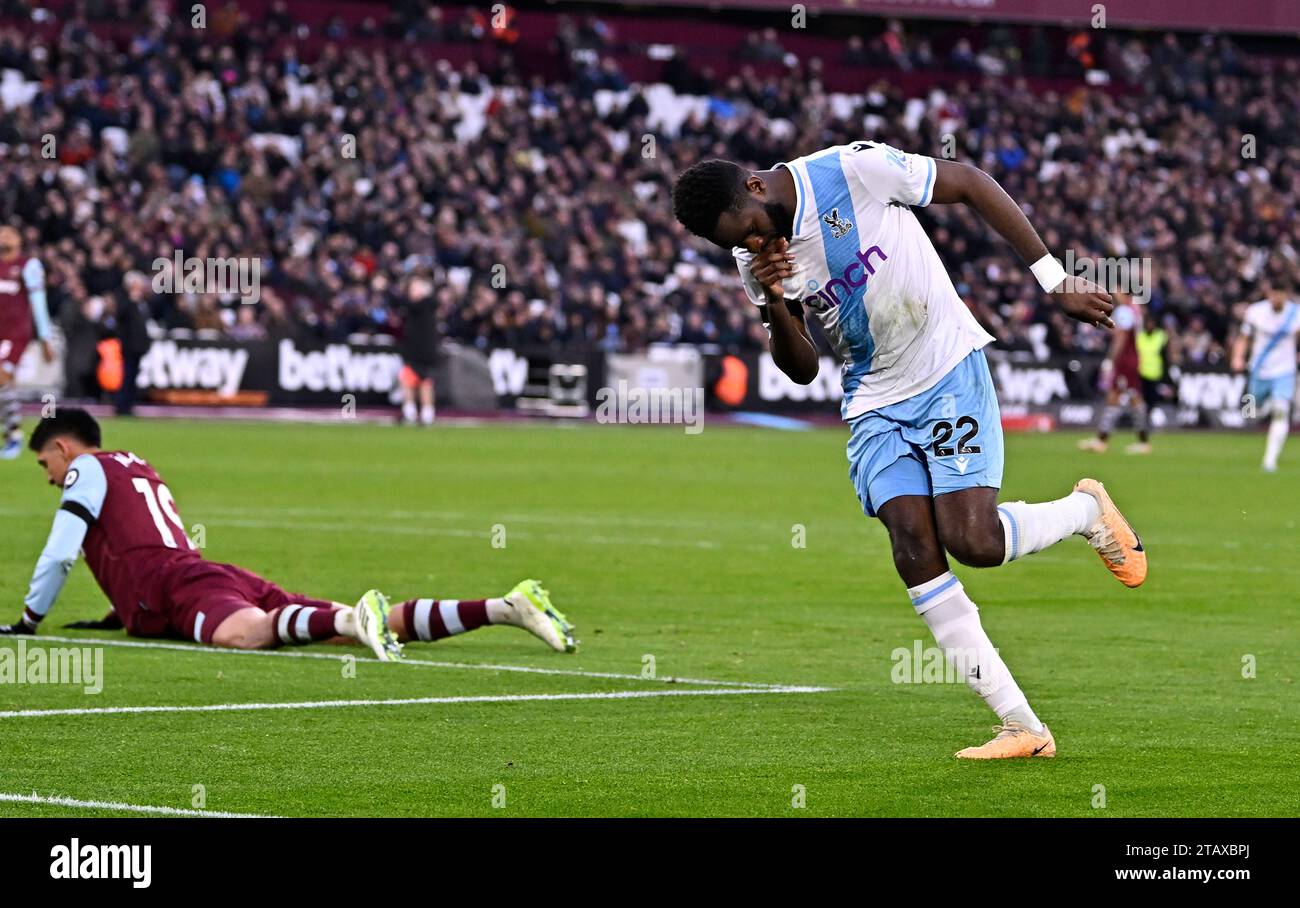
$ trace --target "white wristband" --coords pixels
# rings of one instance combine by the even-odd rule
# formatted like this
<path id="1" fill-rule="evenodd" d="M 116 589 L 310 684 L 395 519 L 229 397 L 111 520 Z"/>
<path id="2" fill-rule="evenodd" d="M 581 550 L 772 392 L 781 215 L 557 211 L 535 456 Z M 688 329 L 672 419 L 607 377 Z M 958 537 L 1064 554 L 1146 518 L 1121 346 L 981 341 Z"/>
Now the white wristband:
<path id="1" fill-rule="evenodd" d="M 1030 269 L 1040 285 L 1045 292 L 1052 292 L 1067 278 L 1067 273 L 1058 260 L 1049 253 L 1031 265 Z"/>

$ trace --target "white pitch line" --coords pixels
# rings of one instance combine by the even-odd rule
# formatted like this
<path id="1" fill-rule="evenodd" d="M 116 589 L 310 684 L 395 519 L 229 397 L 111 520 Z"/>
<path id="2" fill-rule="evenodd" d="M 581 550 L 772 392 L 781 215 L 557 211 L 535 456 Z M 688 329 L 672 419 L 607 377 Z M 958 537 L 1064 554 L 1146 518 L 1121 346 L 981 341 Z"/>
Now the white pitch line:
<path id="1" fill-rule="evenodd" d="M 450 521 L 528 523 L 537 523 L 556 526 L 589 526 L 652 527 L 676 530 L 687 528 L 714 530 L 720 523 L 733 525 L 747 530 L 752 528 L 752 520 L 745 518 L 690 519 L 614 514 L 609 515 L 536 512 L 528 513 L 488 513 L 438 509 L 385 509 L 366 512 L 372 519 L 415 520 L 426 524 Z M 337 517 L 342 523 L 354 513 L 344 508 L 291 506 L 271 508 L 214 507 L 206 509 L 205 513 L 213 516 L 240 518 L 263 517 L 268 514 L 289 518 L 313 517 Z M 24 512 L 30 514 L 49 513 L 32 509 Z"/>
<path id="2" fill-rule="evenodd" d="M 65 807 L 156 814 L 175 816 L 225 818 L 278 818 L 272 815 L 253 814 L 178 808 L 92 800 L 83 800 L 57 796 L 46 797 L 35 794 L 28 795 L 0 793 L 0 802 L 43 804 Z"/>
<path id="3" fill-rule="evenodd" d="M 783 688 L 791 685 L 678 677 L 646 678 L 638 674 L 596 672 L 486 663 L 463 663 L 405 658 L 396 663 L 381 663 L 377 658 L 353 655 L 356 662 L 442 668 L 509 672 L 618 680 L 647 681 L 721 687 L 742 687 L 758 689 Z M 221 647 L 147 641 L 111 640 L 88 637 L 72 637 L 48 635 L 21 637 L 29 644 L 47 642 L 72 643 L 85 646 L 103 646 L 177 651 L 187 653 L 237 655 L 326 660 L 340 662 L 346 660 L 350 654 L 335 654 L 297 650 L 247 650 Z"/>
<path id="4" fill-rule="evenodd" d="M 663 690 L 584 693 L 491 695 L 348 700 L 305 701 L 272 703 L 237 703 L 198 705 L 137 706 L 0 711 L 0 718 L 34 718 L 52 716 L 253 711 L 338 708 L 369 706 L 395 706 L 440 704 L 639 699 L 674 696 L 712 696 L 813 693 L 830 692 L 832 688 L 791 686 L 759 689 L 710 688 L 695 690 Z"/>
<path id="5" fill-rule="evenodd" d="M 356 533 L 357 525 L 343 522 L 331 523 L 322 521 L 292 522 L 219 518 L 205 521 L 207 526 L 228 527 L 243 529 L 291 530 L 295 532 Z M 719 543 L 707 540 L 671 539 L 655 537 L 642 537 L 581 534 L 565 540 L 572 544 L 615 545 L 633 547 L 651 547 L 717 549 Z M 489 529 L 468 529 L 433 526 L 409 526 L 371 523 L 366 532 L 424 537 L 435 536 L 475 539 L 489 539 L 491 534 Z M 510 533 L 514 538 L 527 540 L 549 538 L 551 534 L 536 534 L 525 531 L 515 530 Z"/>

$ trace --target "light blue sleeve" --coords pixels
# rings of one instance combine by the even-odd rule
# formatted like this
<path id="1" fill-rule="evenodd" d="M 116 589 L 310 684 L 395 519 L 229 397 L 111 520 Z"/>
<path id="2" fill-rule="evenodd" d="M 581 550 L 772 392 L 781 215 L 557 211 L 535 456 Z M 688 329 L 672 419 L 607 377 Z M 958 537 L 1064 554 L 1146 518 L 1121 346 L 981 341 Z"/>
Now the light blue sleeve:
<path id="1" fill-rule="evenodd" d="M 90 519 L 87 524 L 99 518 L 107 492 L 107 479 L 102 465 L 98 459 L 89 454 L 83 454 L 73 460 L 65 477 L 60 508 L 64 510 L 70 510 L 75 514 L 80 509 L 85 509 Z"/>
<path id="2" fill-rule="evenodd" d="M 82 455 L 72 461 L 65 479 L 62 500 L 44 549 L 38 559 L 25 601 L 24 620 L 33 627 L 44 618 L 61 592 L 67 576 L 75 563 L 89 527 L 100 516 L 107 491 L 106 477 L 101 463 L 91 455 Z"/>
<path id="3" fill-rule="evenodd" d="M 47 303 L 44 268 L 38 259 L 28 259 L 22 271 L 22 275 L 32 310 L 38 339 L 45 340 L 49 339 L 51 326 Z"/>
<path id="4" fill-rule="evenodd" d="M 25 610 L 24 619 L 34 627 L 47 614 L 63 588 L 67 576 L 75 563 L 89 525 L 69 511 L 60 509 L 55 516 L 52 528 L 44 549 L 38 559 L 27 595 L 24 600 Z"/>

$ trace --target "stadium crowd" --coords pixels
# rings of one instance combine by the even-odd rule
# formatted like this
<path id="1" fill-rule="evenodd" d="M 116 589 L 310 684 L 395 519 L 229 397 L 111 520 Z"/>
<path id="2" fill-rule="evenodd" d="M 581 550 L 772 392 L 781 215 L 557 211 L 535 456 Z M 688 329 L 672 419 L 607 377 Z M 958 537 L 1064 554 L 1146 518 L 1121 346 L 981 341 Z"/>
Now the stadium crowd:
<path id="1" fill-rule="evenodd" d="M 377 38 L 371 45 L 325 45 L 318 59 L 300 58 L 293 42 L 310 36 L 281 0 L 256 20 L 232 4 L 213 8 L 209 34 L 167 14 L 168 4 L 115 0 L 68 4 L 43 31 L 17 24 L 34 15 L 22 0 L 0 1 L 0 62 L 7 113 L 0 121 L 0 220 L 17 225 L 49 274 L 51 301 L 78 370 L 104 333 L 118 333 L 129 356 L 160 330 L 189 330 L 242 338 L 400 334 L 411 277 L 430 276 L 441 334 L 470 345 L 590 344 L 630 351 L 654 342 L 707 344 L 738 350 L 766 347 L 766 334 L 743 295 L 730 257 L 687 235 L 671 216 L 672 176 L 702 157 L 727 157 L 758 168 L 832 144 L 867 138 L 983 166 L 1019 201 L 1057 255 L 1149 259 L 1153 273 L 1149 312 L 1170 331 L 1177 356 L 1192 362 L 1221 360 L 1233 329 L 1233 307 L 1256 297 L 1263 277 L 1300 288 L 1300 61 L 1248 56 L 1228 38 L 1118 35 L 1103 43 L 1062 33 L 1080 76 L 1070 91 L 1041 89 L 1025 78 L 1044 64 L 1038 29 L 1023 48 L 1008 28 L 988 28 L 943 47 L 893 21 L 845 42 L 841 59 L 799 59 L 777 75 L 750 70 L 712 81 L 680 53 L 663 71 L 676 96 L 709 94 L 672 128 L 651 120 L 659 96 L 625 78 L 616 59 L 618 19 L 563 16 L 551 49 L 566 76 L 552 79 L 525 69 L 510 50 L 529 36 L 423 2 L 396 3 L 390 15 L 352 24 L 330 19 L 325 36 Z M 1004 348 L 1038 352 L 1102 351 L 1105 338 L 1060 316 L 1010 250 L 960 205 L 919 211 L 966 302 Z M 186 257 L 257 257 L 262 263 L 260 299 L 250 306 L 231 294 L 155 294 L 153 262 Z M 913 97 L 877 70 L 930 68 L 959 74 L 949 87 Z M 442 61 L 429 41 L 502 44 L 490 66 Z M 853 97 L 828 93 L 819 78 L 827 66 L 865 67 L 872 79 Z M 786 58 L 776 30 L 759 31 L 740 51 L 745 62 Z M 1085 70 L 1108 71 L 1110 88 L 1087 85 Z M 110 20 L 133 27 L 106 37 L 94 24 Z"/>

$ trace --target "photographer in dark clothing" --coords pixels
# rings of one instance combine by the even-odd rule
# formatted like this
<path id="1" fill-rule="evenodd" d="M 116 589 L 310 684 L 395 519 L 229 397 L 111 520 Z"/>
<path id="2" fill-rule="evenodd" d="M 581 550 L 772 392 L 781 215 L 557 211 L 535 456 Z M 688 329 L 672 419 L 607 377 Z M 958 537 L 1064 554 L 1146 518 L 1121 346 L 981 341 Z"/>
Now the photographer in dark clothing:
<path id="1" fill-rule="evenodd" d="M 403 399 L 402 420 L 404 424 L 432 425 L 435 418 L 435 395 L 434 372 L 437 364 L 439 339 L 437 303 L 433 293 L 433 282 L 426 276 L 414 276 L 407 282 L 404 302 L 400 306 L 403 324 L 402 338 L 400 349 L 403 359 L 401 382 Z"/>
<path id="2" fill-rule="evenodd" d="M 124 275 L 122 289 L 116 294 L 116 333 L 121 346 L 123 370 L 121 387 L 114 398 L 115 410 L 118 415 L 131 415 L 135 403 L 138 375 L 141 361 L 150 348 L 151 340 L 148 331 L 148 322 L 151 317 L 154 298 L 148 277 L 136 270 Z"/>

